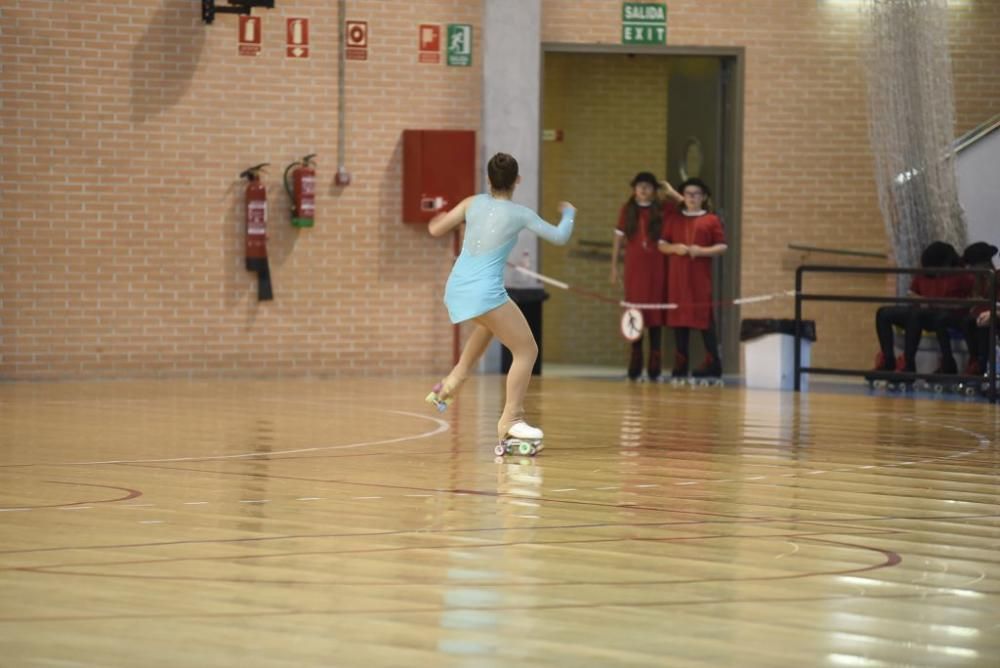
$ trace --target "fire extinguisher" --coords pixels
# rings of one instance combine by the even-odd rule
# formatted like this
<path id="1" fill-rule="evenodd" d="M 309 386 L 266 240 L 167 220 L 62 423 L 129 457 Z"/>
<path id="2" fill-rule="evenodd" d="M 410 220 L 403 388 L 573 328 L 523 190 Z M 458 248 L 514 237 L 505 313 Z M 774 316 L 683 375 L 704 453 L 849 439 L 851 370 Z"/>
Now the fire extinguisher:
<path id="1" fill-rule="evenodd" d="M 291 201 L 292 214 L 291 221 L 292 225 L 299 228 L 313 227 L 315 215 L 315 163 L 313 159 L 317 154 L 311 154 L 304 157 L 300 161 L 292 163 L 286 168 L 283 179 L 285 188 Z M 288 178 L 291 171 L 291 180 Z"/>
<path id="2" fill-rule="evenodd" d="M 273 296 L 266 248 L 267 234 L 266 226 L 267 218 L 267 206 L 266 189 L 260 178 L 260 171 L 270 163 L 264 163 L 248 168 L 239 177 L 247 179 L 245 194 L 246 244 L 245 256 L 246 269 L 258 273 L 258 300 L 263 301 L 273 300 Z"/>

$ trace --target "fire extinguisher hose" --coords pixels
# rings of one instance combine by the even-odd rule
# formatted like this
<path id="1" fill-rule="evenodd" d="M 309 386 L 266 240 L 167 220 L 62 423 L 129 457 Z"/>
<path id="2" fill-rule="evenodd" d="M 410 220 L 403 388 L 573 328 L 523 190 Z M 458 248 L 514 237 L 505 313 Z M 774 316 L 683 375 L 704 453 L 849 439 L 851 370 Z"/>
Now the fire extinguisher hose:
<path id="1" fill-rule="evenodd" d="M 267 257 L 261 258 L 246 258 L 246 269 L 257 273 L 258 279 L 258 301 L 268 301 L 273 300 L 273 292 L 269 264 Z"/>
<path id="2" fill-rule="evenodd" d="M 289 172 L 301 164 L 301 162 L 293 162 L 286 167 L 283 176 L 283 182 L 284 188 L 289 198 L 292 202 L 292 205 L 294 209 L 294 194 L 289 179 Z"/>

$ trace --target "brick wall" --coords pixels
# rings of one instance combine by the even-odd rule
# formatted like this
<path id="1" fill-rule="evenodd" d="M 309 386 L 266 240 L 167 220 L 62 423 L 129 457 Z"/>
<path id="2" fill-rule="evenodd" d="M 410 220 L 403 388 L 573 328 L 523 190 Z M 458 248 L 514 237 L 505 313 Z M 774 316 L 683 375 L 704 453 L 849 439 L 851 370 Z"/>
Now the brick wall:
<path id="1" fill-rule="evenodd" d="M 19 0 L 0 9 L 2 160 L 0 168 L 0 377 L 10 379 L 239 374 L 426 373 L 445 369 L 450 359 L 450 330 L 440 297 L 450 263 L 450 243 L 400 223 L 401 131 L 407 128 L 480 128 L 482 4 L 477 0 L 351 0 L 348 18 L 370 21 L 370 60 L 348 63 L 347 163 L 355 183 L 344 189 L 333 187 L 336 147 L 336 4 L 330 0 L 279 0 L 277 10 L 254 10 L 264 18 L 264 50 L 256 59 L 237 56 L 235 16 L 222 16 L 205 27 L 193 0 Z M 787 288 L 791 279 L 783 249 L 787 241 L 883 250 L 886 243 L 874 200 L 854 11 L 824 8 L 813 0 L 670 0 L 670 44 L 746 47 L 743 291 L 749 294 Z M 953 10 L 952 30 L 960 131 L 1000 111 L 1000 2 L 974 0 Z M 239 171 L 262 160 L 275 163 L 268 175 L 275 302 L 257 304 L 253 276 L 243 270 Z M 618 44 L 621 4 L 615 0 L 543 0 L 544 41 Z M 833 306 L 820 308 L 820 363 L 866 363 L 874 347 L 867 318 Z M 311 151 L 321 154 L 317 228 L 297 232 L 288 226 L 279 178 L 285 164 Z M 420 65 L 416 55 L 417 24 L 472 23 L 475 33 L 472 68 Z M 284 19 L 293 15 L 311 18 L 312 59 L 296 62 L 284 59 Z"/>
<path id="2" fill-rule="evenodd" d="M 2 302 L 2 377 L 39 378 L 169 375 L 429 372 L 451 361 L 450 328 L 440 299 L 451 256 L 450 239 L 431 239 L 421 227 L 400 224 L 401 130 L 408 128 L 479 128 L 481 90 L 480 3 L 428 0 L 400 3 L 351 1 L 348 18 L 369 21 L 369 60 L 347 63 L 347 162 L 355 181 L 348 188 L 335 188 L 337 121 L 336 3 L 328 0 L 282 0 L 274 11 L 254 10 L 263 19 L 264 49 L 256 58 L 237 56 L 237 17 L 220 15 L 212 26 L 201 24 L 199 3 L 189 0 L 21 0 L 2 10 L 3 121 Z M 242 266 L 241 169 L 265 160 L 273 163 L 268 174 L 271 264 L 276 301 L 257 304 L 254 278 Z M 296 231 L 288 225 L 287 199 L 279 182 L 285 165 L 311 151 L 319 154 L 318 215 L 315 229 Z M 473 23 L 475 67 L 417 64 L 418 23 Z M 313 57 L 302 62 L 285 59 L 285 17 L 309 17 Z"/>

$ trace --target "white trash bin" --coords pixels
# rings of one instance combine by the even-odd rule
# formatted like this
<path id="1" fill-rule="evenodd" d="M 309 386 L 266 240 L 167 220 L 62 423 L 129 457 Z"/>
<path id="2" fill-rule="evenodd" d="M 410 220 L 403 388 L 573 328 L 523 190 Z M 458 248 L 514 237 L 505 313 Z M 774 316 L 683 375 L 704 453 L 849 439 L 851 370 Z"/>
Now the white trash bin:
<path id="1" fill-rule="evenodd" d="M 745 340 L 741 344 L 746 387 L 761 389 L 794 390 L 794 336 L 786 333 L 769 333 Z M 801 341 L 801 366 L 806 367 L 810 365 L 812 340 L 804 335 Z M 781 331 L 794 331 L 794 321 L 772 321 L 785 324 Z M 808 389 L 808 373 L 801 376 L 801 387 L 803 391 Z M 809 323 L 808 330 L 814 337 L 815 327 L 814 323 Z"/>

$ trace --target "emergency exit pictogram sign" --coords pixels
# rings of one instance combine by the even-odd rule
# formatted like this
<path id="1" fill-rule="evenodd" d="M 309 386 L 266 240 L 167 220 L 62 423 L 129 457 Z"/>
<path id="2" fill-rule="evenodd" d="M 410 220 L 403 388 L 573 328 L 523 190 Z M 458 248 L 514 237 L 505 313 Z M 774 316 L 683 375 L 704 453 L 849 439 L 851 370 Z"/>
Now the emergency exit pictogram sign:
<path id="1" fill-rule="evenodd" d="M 447 30 L 447 65 L 452 66 L 459 66 L 466 67 L 471 65 L 472 57 L 472 26 L 468 24 L 449 24 Z"/>
<path id="2" fill-rule="evenodd" d="M 309 57 L 309 22 L 307 18 L 288 18 L 286 25 L 286 57 L 291 58 L 300 59 Z"/>
<path id="3" fill-rule="evenodd" d="M 241 15 L 239 18 L 238 31 L 239 55 L 246 56 L 255 56 L 260 54 L 262 41 L 261 18 L 259 17 Z"/>
<path id="4" fill-rule="evenodd" d="M 422 63 L 429 63 L 433 64 L 440 63 L 441 57 L 441 25 L 421 24 L 418 30 L 418 60 Z"/>

